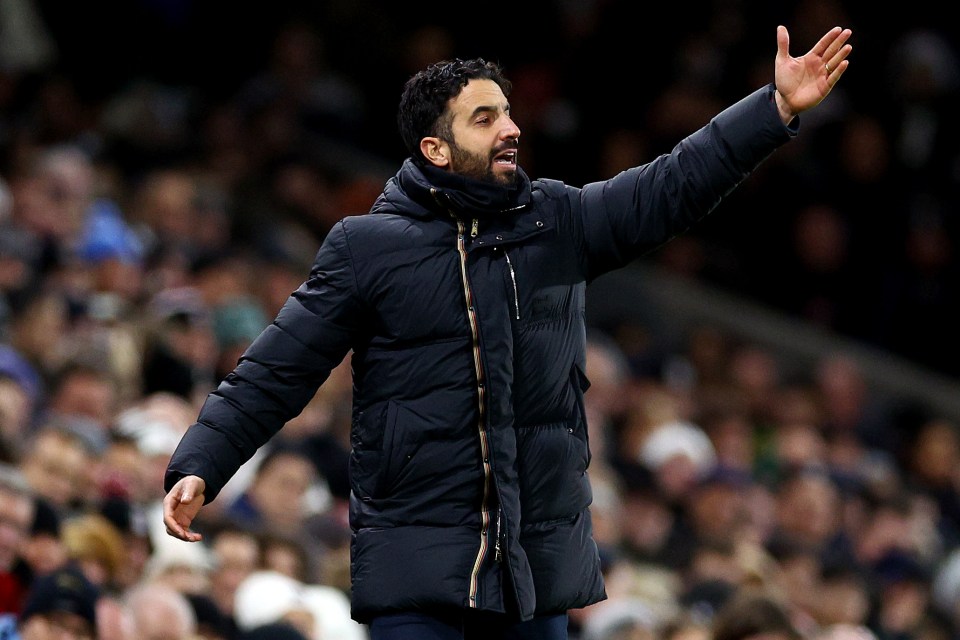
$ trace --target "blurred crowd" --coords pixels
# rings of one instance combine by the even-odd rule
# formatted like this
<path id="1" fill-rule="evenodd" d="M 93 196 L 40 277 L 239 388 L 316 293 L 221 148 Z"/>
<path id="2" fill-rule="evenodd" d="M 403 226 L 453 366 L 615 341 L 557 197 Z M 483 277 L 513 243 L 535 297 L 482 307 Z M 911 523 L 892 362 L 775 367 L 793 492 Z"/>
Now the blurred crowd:
<path id="1" fill-rule="evenodd" d="M 222 1 L 113 0 L 91 5 L 39 0 L 0 0 L 0 638 L 132 640 L 364 639 L 366 630 L 349 619 L 348 461 L 352 395 L 348 358 L 300 415 L 255 456 L 200 515 L 201 544 L 182 543 L 165 535 L 159 512 L 165 463 L 204 399 L 306 275 L 324 234 L 339 217 L 365 212 L 403 157 L 393 115 L 404 78 L 428 61 L 455 55 L 496 57 L 516 83 L 510 102 L 523 132 L 522 161 L 528 173 L 582 184 L 651 158 L 739 97 L 771 79 L 776 23 L 788 24 L 797 53 L 835 23 L 854 29 L 852 69 L 825 103 L 801 123 L 801 136 L 772 158 L 704 224 L 648 257 L 677 272 L 740 293 L 835 332 L 880 346 L 947 375 L 960 372 L 953 334 L 960 324 L 954 211 L 960 177 L 955 109 L 960 90 L 960 49 L 937 7 L 912 2 L 910 19 L 878 18 L 875 7 L 829 0 L 775 3 L 721 0 L 663 5 L 655 21 L 634 3 L 611 0 L 519 3 L 488 28 L 447 17 L 449 6 L 427 2 L 419 9 L 371 0 L 331 1 L 307 8 L 283 1 L 249 12 Z M 645 342 L 643 328 L 627 322 L 589 329 L 587 411 L 593 452 L 594 520 L 611 598 L 571 616 L 571 639 L 586 640 L 957 640 L 960 623 L 960 434 L 952 421 L 914 402 L 878 395 L 844 353 L 828 353 L 804 375 L 786 375 L 776 353 L 711 326 L 698 327 L 670 351 Z"/>

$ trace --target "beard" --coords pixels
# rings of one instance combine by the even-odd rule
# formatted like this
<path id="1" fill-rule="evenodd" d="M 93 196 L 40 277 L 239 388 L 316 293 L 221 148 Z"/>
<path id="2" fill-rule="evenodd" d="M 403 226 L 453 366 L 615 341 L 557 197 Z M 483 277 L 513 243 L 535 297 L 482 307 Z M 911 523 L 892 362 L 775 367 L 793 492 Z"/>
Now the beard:
<path id="1" fill-rule="evenodd" d="M 513 187 L 517 182 L 517 171 L 507 173 L 497 173 L 493 171 L 493 156 L 500 151 L 494 150 L 487 156 L 472 153 L 458 146 L 455 141 L 450 141 L 451 158 L 453 166 L 457 167 L 456 173 L 465 177 L 504 187 Z"/>

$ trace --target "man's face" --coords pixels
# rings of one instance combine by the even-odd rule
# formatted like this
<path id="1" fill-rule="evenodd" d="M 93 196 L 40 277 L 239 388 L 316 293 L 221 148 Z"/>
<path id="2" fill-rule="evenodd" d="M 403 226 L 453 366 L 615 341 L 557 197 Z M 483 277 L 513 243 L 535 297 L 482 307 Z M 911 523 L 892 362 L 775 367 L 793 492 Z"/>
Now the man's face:
<path id="1" fill-rule="evenodd" d="M 227 532 L 218 535 L 215 539 L 213 545 L 213 550 L 217 560 L 217 567 L 212 575 L 211 594 L 225 613 L 232 613 L 234 596 L 238 586 L 245 578 L 258 568 L 260 552 L 257 539 L 251 534 Z"/>
<path id="2" fill-rule="evenodd" d="M 450 100 L 448 107 L 451 119 L 452 140 L 441 140 L 440 146 L 449 170 L 468 177 L 506 186 L 514 185 L 517 175 L 517 153 L 520 130 L 510 116 L 510 106 L 499 85 L 490 80 L 476 79 L 469 82 L 458 96 Z"/>
<path id="3" fill-rule="evenodd" d="M 25 640 L 92 640 L 95 636 L 95 630 L 86 619 L 73 613 L 65 612 L 50 612 L 31 616 L 22 624 L 21 637 Z"/>
<path id="4" fill-rule="evenodd" d="M 308 458 L 298 455 L 285 453 L 271 461 L 267 467 L 258 470 L 249 491 L 254 504 L 261 514 L 269 528 L 283 529 L 283 527 L 297 526 L 302 522 L 304 497 L 315 479 L 315 468 Z"/>
<path id="5" fill-rule="evenodd" d="M 58 507 L 66 506 L 76 497 L 85 496 L 90 480 L 92 462 L 91 457 L 80 443 L 56 433 L 42 433 L 22 462 L 22 470 L 28 482 L 37 493 Z"/>

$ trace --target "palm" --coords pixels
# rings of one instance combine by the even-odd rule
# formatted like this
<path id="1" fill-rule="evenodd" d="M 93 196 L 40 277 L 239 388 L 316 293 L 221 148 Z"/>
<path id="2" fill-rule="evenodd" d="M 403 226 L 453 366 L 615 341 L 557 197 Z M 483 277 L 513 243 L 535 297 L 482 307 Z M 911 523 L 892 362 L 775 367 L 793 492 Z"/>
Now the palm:
<path id="1" fill-rule="evenodd" d="M 853 47 L 846 42 L 852 32 L 836 27 L 823 36 L 810 51 L 800 57 L 789 56 L 789 35 L 785 27 L 780 26 L 778 30 L 778 49 L 775 62 L 775 84 L 782 97 L 795 114 L 806 110 L 818 104 L 827 96 L 848 65 L 846 59 Z"/>
<path id="2" fill-rule="evenodd" d="M 203 496 L 198 496 L 188 503 L 181 502 L 174 511 L 174 518 L 184 529 L 189 529 L 191 524 L 199 512 L 204 502 Z"/>

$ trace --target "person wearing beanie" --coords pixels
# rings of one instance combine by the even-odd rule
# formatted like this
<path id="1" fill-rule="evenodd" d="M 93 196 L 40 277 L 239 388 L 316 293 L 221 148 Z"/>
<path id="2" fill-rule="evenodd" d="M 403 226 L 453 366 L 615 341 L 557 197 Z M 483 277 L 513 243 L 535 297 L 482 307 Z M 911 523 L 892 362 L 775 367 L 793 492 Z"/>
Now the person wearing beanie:
<path id="1" fill-rule="evenodd" d="M 37 577 L 32 584 L 19 619 L 18 628 L 20 640 L 47 640 L 55 638 L 72 637 L 81 640 L 93 640 L 96 636 L 97 621 L 96 616 L 96 606 L 100 596 L 98 588 L 86 578 L 78 568 L 68 566 Z"/>
<path id="2" fill-rule="evenodd" d="M 35 511 L 32 525 L 26 538 L 20 545 L 19 557 L 12 571 L 20 578 L 25 590 L 28 589 L 35 576 L 44 575 L 62 567 L 67 563 L 67 552 L 61 537 L 61 517 L 49 502 L 40 496 L 36 496 L 34 501 Z"/>

